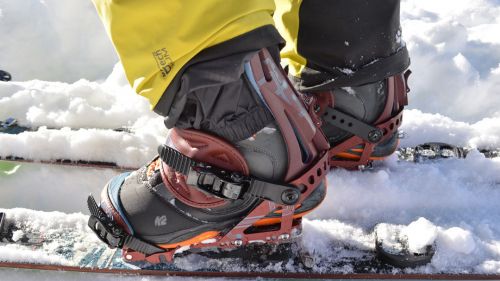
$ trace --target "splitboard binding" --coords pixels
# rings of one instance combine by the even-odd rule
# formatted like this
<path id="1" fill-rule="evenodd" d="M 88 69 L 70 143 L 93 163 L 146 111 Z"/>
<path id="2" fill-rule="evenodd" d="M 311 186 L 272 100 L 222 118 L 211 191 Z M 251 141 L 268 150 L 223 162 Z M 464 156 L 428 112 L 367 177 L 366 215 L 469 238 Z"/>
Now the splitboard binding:
<path id="1" fill-rule="evenodd" d="M 247 84 L 255 90 L 256 97 L 266 104 L 274 116 L 274 130 L 257 132 L 252 143 L 242 144 L 245 140 L 237 143 L 251 147 L 250 151 L 241 152 L 234 144 L 214 135 L 191 129 L 171 129 L 166 144 L 159 147 L 158 157 L 144 167 L 136 171 L 116 176 L 104 188 L 99 205 L 91 195 L 87 202 L 91 215 L 88 225 L 102 241 L 112 248 L 123 249 L 123 257 L 126 262 L 171 263 L 175 256 L 187 252 L 202 252 L 214 249 L 222 252 L 260 245 L 273 245 L 290 244 L 300 237 L 302 231 L 301 218 L 320 204 L 326 193 L 326 175 L 329 170 L 328 151 L 328 142 L 320 130 L 312 121 L 282 69 L 277 65 L 268 51 L 264 49 L 244 63 L 244 77 Z M 258 160 L 269 161 L 265 153 L 248 156 L 256 146 L 261 150 L 272 146 L 281 151 L 277 160 L 283 167 L 274 175 L 277 170 L 273 163 L 267 171 L 252 172 L 260 169 Z M 286 155 L 287 161 L 281 162 Z"/>
<path id="2" fill-rule="evenodd" d="M 417 162 L 417 163 L 429 160 L 453 158 L 466 158 L 467 154 L 472 150 L 471 148 L 459 147 L 450 144 L 439 142 L 430 142 L 412 147 L 400 148 L 398 151 L 398 155 L 400 159 L 412 162 Z M 484 154 L 488 157 L 486 153 L 491 150 L 480 150 L 480 152 Z"/>
<path id="3" fill-rule="evenodd" d="M 183 171 L 188 177 L 188 183 L 191 177 L 198 187 L 206 192 L 213 192 L 202 185 L 199 179 L 213 177 L 223 185 L 237 187 L 262 199 L 261 203 L 242 220 L 229 231 L 196 243 L 170 249 L 166 249 L 138 238 L 130 234 L 121 226 L 109 218 L 105 211 L 97 203 L 91 194 L 88 198 L 87 203 L 91 215 L 87 225 L 96 233 L 99 238 L 111 248 L 123 248 L 123 258 L 128 262 L 147 262 L 153 264 L 173 262 L 174 256 L 186 250 L 190 252 L 201 252 L 205 250 L 229 251 L 255 244 L 270 245 L 292 244 L 299 238 L 302 232 L 301 218 L 295 220 L 294 215 L 295 207 L 301 204 L 318 186 L 321 177 L 325 175 L 328 169 L 327 153 L 303 175 L 294 181 L 290 186 L 281 188 L 274 186 L 280 192 L 270 192 L 269 188 L 260 190 L 253 185 L 259 180 L 233 173 L 229 174 L 223 170 L 218 170 L 204 163 L 189 162 L 189 157 L 173 151 L 160 153 L 162 155 L 169 155 L 172 157 L 162 159 L 170 162 L 171 167 L 175 167 L 175 162 L 187 164 L 188 171 Z M 281 220 L 280 224 L 273 227 L 259 229 L 259 232 L 252 232 L 254 223 L 271 213 L 275 212 L 280 209 Z M 293 186 L 299 186 L 303 189 L 299 193 Z M 171 155 L 178 154 L 180 157 L 176 159 Z M 182 172 L 179 165 L 176 170 Z M 168 149 L 167 145 L 162 148 Z M 219 196 L 223 196 L 222 192 Z"/>
<path id="4" fill-rule="evenodd" d="M 301 97 L 315 123 L 320 126 L 328 139 L 331 147 L 329 151 L 331 168 L 338 167 L 348 169 L 362 169 L 375 161 L 384 159 L 393 153 L 397 148 L 399 141 L 398 129 L 401 125 L 403 120 L 403 109 L 408 103 L 408 94 L 410 90 L 406 82 L 412 71 L 408 71 L 391 76 L 381 81 L 355 87 L 349 87 L 349 91 L 342 88 L 314 91 L 310 90 L 306 93 L 302 93 Z"/>

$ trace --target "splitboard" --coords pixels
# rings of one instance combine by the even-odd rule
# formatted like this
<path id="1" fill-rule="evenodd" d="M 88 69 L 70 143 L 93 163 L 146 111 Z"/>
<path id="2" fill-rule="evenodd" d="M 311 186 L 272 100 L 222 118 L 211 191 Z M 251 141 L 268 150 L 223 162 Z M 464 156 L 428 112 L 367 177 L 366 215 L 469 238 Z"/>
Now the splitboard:
<path id="1" fill-rule="evenodd" d="M 471 274 L 463 275 L 435 274 L 405 274 L 404 271 L 381 263 L 376 257 L 375 249 L 362 249 L 349 245 L 340 245 L 335 241 L 331 241 L 331 255 L 325 256 L 310 254 L 313 264 L 305 265 L 297 262 L 297 254 L 308 249 L 287 248 L 288 256 L 281 256 L 281 261 L 269 256 L 247 257 L 241 252 L 231 254 L 206 252 L 202 253 L 181 255 L 171 264 L 152 265 L 148 264 L 130 264 L 123 262 L 120 250 L 110 249 L 103 245 L 87 227 L 87 216 L 80 214 L 67 214 L 56 212 L 48 213 L 24 209 L 10 209 L 0 212 L 1 237 L 0 242 L 0 267 L 8 268 L 118 274 L 125 275 L 188 276 L 195 277 L 229 277 L 252 278 L 256 277 L 294 279 L 300 278 L 309 279 L 457 279 L 493 280 L 500 278 L 500 275 L 487 275 Z"/>
<path id="2" fill-rule="evenodd" d="M 0 241 L 0 266 L 23 267 L 34 267 L 40 269 L 55 269 L 60 268 L 75 271 L 127 272 L 132 273 L 158 271 L 180 275 L 187 271 L 195 271 L 208 276 L 214 272 L 229 273 L 229 275 L 236 275 L 251 272 L 258 272 L 262 275 L 279 273 L 330 274 L 343 272 L 346 265 L 352 267 L 355 272 L 360 273 L 372 272 L 375 268 L 382 273 L 392 268 L 379 262 L 373 249 L 361 249 L 348 245 L 337 245 L 332 241 L 332 253 L 339 253 L 329 258 L 310 253 L 297 242 L 264 251 L 265 247 L 261 245 L 250 246 L 229 252 L 205 251 L 197 253 L 180 252 L 172 264 L 161 264 L 153 265 L 145 263 L 132 264 L 126 263 L 122 260 L 121 250 L 111 249 L 101 242 L 87 226 L 88 217 L 82 214 L 67 214 L 56 212 L 49 213 L 23 209 L 9 209 L 0 214 L 1 228 Z"/>
<path id="3" fill-rule="evenodd" d="M 45 160 L 25 158 L 18 156 L 16 156 L 14 152 L 12 155 L 8 155 L 0 156 L 0 177 L 3 172 L 11 172 L 12 170 L 11 166 L 19 166 L 25 163 L 33 163 L 57 165 L 69 166 L 73 166 L 93 168 L 113 169 L 120 170 L 134 170 L 138 168 L 134 167 L 124 167 L 111 162 L 93 161 L 79 160 L 61 159 Z M 6 120 L 0 121 L 0 134 L 17 135 L 26 132 L 32 132 L 38 130 L 38 128 L 36 128 L 20 125 L 15 118 L 7 118 Z M 127 134 L 132 134 L 133 132 L 130 128 L 122 127 L 122 128 L 110 129 L 108 130 Z M 68 128 L 72 130 L 78 130 L 82 128 Z M 53 129 L 46 128 L 52 130 L 60 130 L 57 128 Z"/>
<path id="4" fill-rule="evenodd" d="M 399 160 L 401 161 L 419 163 L 443 159 L 456 158 L 466 158 L 469 153 L 475 149 L 471 148 L 454 146 L 450 144 L 434 142 L 429 142 L 413 147 L 403 147 L 398 149 L 397 154 Z M 140 167 L 124 167 L 111 162 L 109 162 L 62 159 L 48 160 L 29 159 L 15 156 L 0 157 L 0 175 L 3 170 L 2 166 L 7 167 L 9 166 L 8 162 L 12 162 L 11 166 L 15 166 L 24 163 L 35 163 L 47 165 L 60 165 L 64 166 L 88 168 L 105 169 L 113 169 L 121 171 L 132 171 L 137 169 Z M 500 157 L 500 148 L 490 149 L 483 148 L 485 149 L 476 149 L 486 157 L 489 158 L 493 158 Z M 373 168 L 369 165 L 362 168 L 369 170 Z"/>
<path id="5" fill-rule="evenodd" d="M 498 275 L 437 275 L 401 274 L 405 271 L 397 267 L 418 266 L 429 262 L 434 252 L 432 244 L 424 251 L 416 254 L 405 251 L 405 247 L 394 247 L 404 250 L 398 252 L 384 247 L 384 241 L 379 241 L 374 229 L 371 235 L 374 239 L 372 249 L 360 248 L 354 244 L 347 244 L 332 240 L 328 245 L 330 255 L 326 256 L 319 253 L 310 253 L 299 241 L 273 249 L 262 250 L 260 246 L 250 247 L 230 252 L 205 251 L 196 253 L 180 252 L 173 264 L 131 264 L 123 262 L 121 250 L 110 249 L 99 240 L 87 227 L 88 216 L 79 214 L 47 213 L 30 210 L 10 209 L 0 211 L 0 230 L 0 267 L 7 267 L 108 273 L 187 276 L 230 277 L 315 278 L 385 278 L 396 279 L 400 278 L 439 279 L 499 279 Z M 436 143 L 432 143 L 400 151 L 400 159 L 415 162 L 453 157 L 464 158 L 467 153 L 453 146 Z M 0 162 L 2 173 L 15 173 L 17 161 Z M 498 157 L 497 153 L 493 151 L 488 157 Z M 347 272 L 354 275 L 343 275 Z"/>
<path id="6" fill-rule="evenodd" d="M 394 251 L 384 245 L 385 241 L 379 240 L 375 231 L 366 234 L 373 238 L 373 248 L 360 248 L 359 245 L 332 240 L 326 243 L 329 254 L 310 252 L 308 248 L 298 242 L 269 251 L 260 251 L 260 247 L 242 249 L 238 252 L 218 252 L 210 251 L 188 254 L 188 251 L 179 253 L 173 264 L 150 265 L 145 263 L 139 264 L 131 264 L 123 262 L 121 250 L 110 249 L 99 240 L 87 227 L 88 217 L 81 214 L 49 213 L 23 209 L 0 210 L 0 267 L 21 268 L 28 268 L 40 270 L 58 270 L 141 275 L 169 275 L 182 276 L 233 277 L 311 278 L 420 279 L 499 279 L 500 275 L 436 275 L 404 274 L 405 270 L 399 267 L 422 265 L 430 261 L 434 252 L 432 244 L 424 251 L 416 254 L 405 251 L 405 247 L 397 247 L 403 251 Z M 449 155 L 434 147 L 434 154 Z M 15 166 L 5 166 L 4 171 L 15 171 Z M 306 223 L 304 232 L 308 231 Z"/>
<path id="7" fill-rule="evenodd" d="M 32 127 L 24 125 L 19 124 L 17 119 L 11 117 L 4 120 L 0 120 L 0 133 L 5 134 L 10 134 L 14 135 L 19 134 L 25 132 L 32 132 L 37 131 L 40 127 Z M 83 127 L 73 128 L 75 127 L 64 127 L 65 129 L 69 129 L 73 131 L 84 129 L 93 129 L 106 130 L 118 132 L 130 133 L 134 133 L 132 129 L 128 127 L 122 127 L 110 129 L 99 128 Z M 63 128 L 59 127 L 60 128 L 48 126 L 42 126 L 45 128 L 51 130 L 59 130 Z"/>
<path id="8" fill-rule="evenodd" d="M 0 157 L 0 177 L 2 172 L 7 171 L 12 171 L 11 167 L 18 167 L 25 163 L 45 165 L 51 165 L 72 167 L 81 168 L 106 169 L 111 169 L 121 171 L 132 171 L 138 169 L 138 167 L 130 167 L 120 166 L 115 163 L 109 162 L 96 161 L 76 160 L 63 159 L 47 160 L 41 160 L 27 159 L 19 157 L 14 157 L 10 156 L 8 157 Z"/>

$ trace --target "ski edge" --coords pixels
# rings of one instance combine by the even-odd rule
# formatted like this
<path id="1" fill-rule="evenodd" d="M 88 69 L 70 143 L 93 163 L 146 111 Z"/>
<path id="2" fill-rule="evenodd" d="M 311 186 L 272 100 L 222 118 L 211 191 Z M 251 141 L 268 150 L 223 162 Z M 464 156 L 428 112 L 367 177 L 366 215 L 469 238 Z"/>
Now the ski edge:
<path id="1" fill-rule="evenodd" d="M 92 161 L 88 161 L 82 160 L 74 161 L 65 159 L 51 160 L 41 160 L 27 159 L 19 157 L 0 157 L 0 161 L 10 162 L 17 163 L 40 164 L 49 165 L 63 166 L 76 167 L 88 168 L 103 169 L 110 169 L 122 171 L 130 171 L 137 170 L 139 167 L 130 167 L 120 166 L 115 163 L 110 162 Z"/>
<path id="2" fill-rule="evenodd" d="M 500 279 L 500 274 L 405 274 L 388 274 L 366 273 L 345 274 L 339 273 L 320 273 L 300 272 L 296 273 L 290 272 L 228 272 L 206 271 L 173 271 L 151 270 L 136 270 L 118 269 L 96 268 L 86 268 L 74 266 L 54 265 L 50 265 L 29 263 L 7 262 L 0 262 L 0 268 L 20 269 L 27 270 L 58 271 L 106 274 L 112 274 L 134 276 L 166 276 L 189 277 L 203 277 L 214 278 L 218 277 L 235 278 L 255 278 L 259 277 L 264 278 L 301 279 L 376 279 L 393 280 L 397 279 L 426 280 L 496 280 Z"/>

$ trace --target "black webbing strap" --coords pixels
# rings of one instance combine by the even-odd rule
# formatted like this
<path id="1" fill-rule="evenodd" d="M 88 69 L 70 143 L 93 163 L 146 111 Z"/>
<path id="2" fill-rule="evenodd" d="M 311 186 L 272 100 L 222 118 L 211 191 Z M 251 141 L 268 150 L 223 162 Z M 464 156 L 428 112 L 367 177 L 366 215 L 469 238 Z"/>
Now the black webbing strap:
<path id="1" fill-rule="evenodd" d="M 99 239 L 105 243 L 111 248 L 126 248 L 149 255 L 166 251 L 165 250 L 154 245 L 141 240 L 127 233 L 118 225 L 114 221 L 110 220 L 103 210 L 98 205 L 91 194 L 88 198 L 87 203 L 91 216 L 89 217 L 88 226 L 92 229 Z"/>
<path id="2" fill-rule="evenodd" d="M 176 171 L 184 175 L 188 175 L 191 167 L 196 166 L 198 163 L 187 156 L 165 145 L 161 145 L 158 149 L 158 152 L 163 162 Z"/>
<path id="3" fill-rule="evenodd" d="M 382 139 L 383 135 L 383 131 L 378 128 L 365 123 L 351 116 L 333 108 L 327 107 L 325 111 L 323 116 L 323 120 L 336 127 L 359 137 L 368 142 L 373 143 L 378 143 Z"/>
<path id="4" fill-rule="evenodd" d="M 0 213 L 0 240 L 5 237 L 4 236 L 6 231 L 4 230 L 5 218 L 5 213 L 1 212 Z"/>
<path id="5" fill-rule="evenodd" d="M 283 205 L 293 205 L 299 200 L 300 194 L 299 189 L 292 185 L 272 183 L 249 176 L 245 176 L 239 173 L 229 171 L 212 166 L 208 164 L 196 161 L 166 145 L 161 145 L 158 149 L 160 157 L 164 163 L 174 170 L 186 176 L 186 183 L 212 195 L 221 198 L 234 200 L 243 198 L 245 194 L 251 196 L 271 201 Z"/>

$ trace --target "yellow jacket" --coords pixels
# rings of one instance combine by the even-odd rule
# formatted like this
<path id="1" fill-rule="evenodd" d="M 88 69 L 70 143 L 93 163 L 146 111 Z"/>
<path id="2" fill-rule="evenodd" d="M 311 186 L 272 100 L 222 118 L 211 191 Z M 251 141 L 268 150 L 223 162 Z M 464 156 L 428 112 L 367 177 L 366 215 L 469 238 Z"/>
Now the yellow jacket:
<path id="1" fill-rule="evenodd" d="M 161 96 L 180 68 L 202 50 L 262 26 L 273 24 L 272 15 L 275 9 L 274 0 L 143 0 L 93 0 L 100 16 L 124 66 L 127 78 L 136 92 L 148 99 L 153 107 L 157 104 Z"/>

